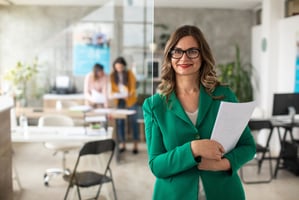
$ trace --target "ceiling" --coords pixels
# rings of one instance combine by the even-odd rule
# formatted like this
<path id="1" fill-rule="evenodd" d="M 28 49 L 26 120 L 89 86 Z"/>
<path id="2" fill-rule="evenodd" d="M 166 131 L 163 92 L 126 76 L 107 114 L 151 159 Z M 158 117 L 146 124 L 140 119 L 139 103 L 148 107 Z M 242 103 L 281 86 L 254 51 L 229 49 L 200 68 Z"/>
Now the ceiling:
<path id="1" fill-rule="evenodd" d="M 181 1 L 183 0 L 171 0 L 171 5 L 169 0 L 155 0 L 155 6 L 164 7 L 170 7 L 168 6 L 175 7 L 190 7 L 195 8 L 193 7 L 204 8 L 215 8 L 234 9 L 256 9 L 257 7 L 261 7 L 261 4 L 262 0 L 187 0 Z"/>
<path id="2" fill-rule="evenodd" d="M 0 0 L 0 6 L 1 4 L 6 5 L 42 5 L 55 5 L 59 6 L 70 5 L 74 5 L 78 6 L 87 5 L 85 6 L 92 5 L 102 5 L 108 2 L 110 0 Z"/>
<path id="3" fill-rule="evenodd" d="M 262 0 L 183 0 L 185 1 L 179 0 L 154 0 L 155 7 L 190 7 L 195 8 L 193 7 L 204 8 L 216 8 L 237 9 L 255 9 L 262 6 L 261 5 Z M 79 6 L 100 6 L 112 0 L 0 0 L 0 5 L 8 5 L 6 6 L 13 5 L 50 5 L 55 6 L 53 5 L 62 6 L 66 5 Z M 141 0 L 122 0 L 127 2 L 127 4 L 137 4 L 141 2 Z M 116 1 L 121 2 L 121 0 L 113 0 Z"/>

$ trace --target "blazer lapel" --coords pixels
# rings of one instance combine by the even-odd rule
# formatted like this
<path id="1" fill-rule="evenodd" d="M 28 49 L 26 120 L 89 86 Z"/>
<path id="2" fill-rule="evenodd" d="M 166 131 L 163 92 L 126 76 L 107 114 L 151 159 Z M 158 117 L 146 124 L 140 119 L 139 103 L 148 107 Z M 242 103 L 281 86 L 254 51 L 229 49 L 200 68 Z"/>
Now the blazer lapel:
<path id="1" fill-rule="evenodd" d="M 191 120 L 189 119 L 184 110 L 181 104 L 176 96 L 174 92 L 172 92 L 169 99 L 169 109 L 176 115 L 180 118 L 188 123 L 191 123 L 192 124 Z"/>
<path id="2" fill-rule="evenodd" d="M 202 121 L 207 113 L 211 105 L 212 101 L 213 101 L 211 96 L 206 92 L 204 87 L 202 85 L 200 88 L 200 97 L 198 108 L 199 108 L 197 121 L 196 126 L 199 126 Z"/>

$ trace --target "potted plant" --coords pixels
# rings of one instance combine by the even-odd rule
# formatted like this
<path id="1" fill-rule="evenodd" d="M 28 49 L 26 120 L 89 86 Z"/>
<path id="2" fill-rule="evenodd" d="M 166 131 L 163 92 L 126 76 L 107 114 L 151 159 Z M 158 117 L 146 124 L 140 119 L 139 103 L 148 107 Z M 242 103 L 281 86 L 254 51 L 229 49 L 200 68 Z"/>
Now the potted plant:
<path id="1" fill-rule="evenodd" d="M 161 49 L 163 50 L 164 49 L 167 42 L 170 36 L 170 34 L 168 29 L 169 29 L 167 25 L 163 24 L 156 24 L 154 25 L 155 27 L 158 31 L 157 31 L 159 35 L 156 39 L 156 37 L 154 37 L 154 43 L 158 42 L 157 43 L 157 47 L 161 50 Z M 157 41 L 155 40 L 158 39 Z"/>
<path id="2" fill-rule="evenodd" d="M 10 83 L 10 91 L 18 104 L 22 106 L 27 106 L 27 85 L 34 75 L 38 73 L 37 66 L 37 59 L 35 59 L 33 63 L 31 65 L 29 64 L 25 64 L 19 61 L 16 65 L 17 66 L 13 67 L 5 73 L 4 78 L 6 80 Z"/>
<path id="3" fill-rule="evenodd" d="M 253 67 L 251 63 L 242 63 L 240 56 L 240 50 L 238 45 L 236 45 L 235 48 L 236 53 L 235 58 L 235 60 L 226 64 L 219 64 L 218 67 L 219 72 L 220 70 L 219 80 L 223 83 L 228 84 L 230 87 L 235 93 L 240 102 L 245 102 L 254 100 L 253 99 L 253 86 L 252 82 L 253 78 Z"/>

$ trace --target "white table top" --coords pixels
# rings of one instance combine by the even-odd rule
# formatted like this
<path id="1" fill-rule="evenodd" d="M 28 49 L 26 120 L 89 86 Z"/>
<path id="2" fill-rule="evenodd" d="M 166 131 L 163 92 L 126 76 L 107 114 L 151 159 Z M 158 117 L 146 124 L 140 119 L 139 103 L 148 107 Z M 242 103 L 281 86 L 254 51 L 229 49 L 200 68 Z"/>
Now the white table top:
<path id="1" fill-rule="evenodd" d="M 11 98 L 7 96 L 0 96 L 0 112 L 1 112 L 8 109 L 12 108 L 14 103 L 12 98 Z"/>
<path id="2" fill-rule="evenodd" d="M 94 130 L 88 127 L 45 127 L 29 126 L 26 133 L 21 127 L 12 128 L 11 135 L 12 142 L 35 142 L 66 141 L 71 142 L 78 141 L 83 142 L 108 139 L 112 138 L 112 134 L 107 134 L 104 128 Z"/>
<path id="3" fill-rule="evenodd" d="M 136 112 L 137 111 L 128 109 L 110 108 L 98 108 L 94 109 L 91 107 L 87 105 L 80 105 L 78 106 L 74 106 L 69 108 L 70 111 L 90 112 L 96 113 L 99 114 L 107 114 L 124 115 L 132 115 L 136 113 Z"/>

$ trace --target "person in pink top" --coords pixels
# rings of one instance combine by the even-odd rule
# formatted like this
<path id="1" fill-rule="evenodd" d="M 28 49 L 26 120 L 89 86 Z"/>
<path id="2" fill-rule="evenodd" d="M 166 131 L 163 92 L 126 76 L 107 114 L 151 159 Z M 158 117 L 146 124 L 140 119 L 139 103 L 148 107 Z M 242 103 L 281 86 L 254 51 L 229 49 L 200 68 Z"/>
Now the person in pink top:
<path id="1" fill-rule="evenodd" d="M 84 85 L 84 89 L 85 103 L 93 107 L 108 107 L 108 78 L 105 73 L 103 65 L 96 63 L 93 67 L 93 68 L 92 72 L 88 73 L 85 78 Z"/>

